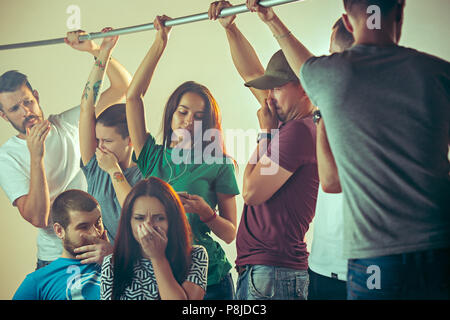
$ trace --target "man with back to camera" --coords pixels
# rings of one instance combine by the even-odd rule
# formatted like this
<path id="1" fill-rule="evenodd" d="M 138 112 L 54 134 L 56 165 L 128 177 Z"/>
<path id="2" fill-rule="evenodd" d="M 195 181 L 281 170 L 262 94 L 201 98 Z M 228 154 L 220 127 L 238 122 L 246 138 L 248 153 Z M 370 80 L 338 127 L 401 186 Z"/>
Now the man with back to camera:
<path id="1" fill-rule="evenodd" d="M 315 108 L 308 99 L 297 77 L 293 72 L 281 50 L 275 53 L 264 70 L 253 48 L 234 23 L 235 16 L 218 19 L 225 29 L 234 65 L 237 70 L 262 107 L 256 112 L 262 132 L 258 136 L 258 144 L 257 149 L 247 164 L 244 174 L 243 195 L 245 203 L 236 239 L 237 256 L 236 266 L 239 276 L 237 283 L 237 300 L 267 299 L 308 299 L 308 253 L 304 237 L 314 216 L 318 184 L 316 153 L 316 129 L 312 120 L 312 115 Z M 222 9 L 232 5 L 227 1 L 217 1 L 210 5 L 209 18 L 215 20 Z"/>
<path id="2" fill-rule="evenodd" d="M 405 0 L 344 0 L 345 13 L 342 20 L 355 39 L 355 45 L 343 53 L 315 58 L 291 33 L 271 10 L 260 7 L 255 0 L 248 0 L 248 6 L 259 13 L 260 17 L 278 38 L 279 43 L 291 67 L 298 74 L 307 93 L 315 105 L 320 106 L 323 120 L 318 120 L 318 161 L 320 181 L 325 192 L 343 192 L 344 227 L 345 237 L 344 254 L 348 261 L 347 299 L 449 299 L 450 245 L 449 200 L 450 188 L 448 151 L 450 119 L 450 64 L 442 59 L 398 45 L 402 29 Z M 379 16 L 380 28 L 374 28 L 372 24 L 374 14 Z M 336 167 L 331 167 L 329 159 L 335 159 Z"/>
<path id="3" fill-rule="evenodd" d="M 37 241 L 38 250 L 37 257 L 37 268 L 44 266 L 60 256 L 62 248 L 59 240 L 52 230 L 49 215 L 51 203 L 58 194 L 68 189 L 76 189 L 87 190 L 86 180 L 80 168 L 80 155 L 78 137 L 78 123 L 80 110 L 79 106 L 75 107 L 56 115 L 50 115 L 45 121 L 43 111 L 40 105 L 38 92 L 32 88 L 25 75 L 16 71 L 9 71 L 0 76 L 0 116 L 17 130 L 18 134 L 10 139 L 0 147 L 0 162 L 2 169 L 0 173 L 0 185 L 13 205 L 17 207 L 23 218 L 39 229 Z M 97 107 L 98 115 L 104 108 L 123 100 L 131 78 L 128 72 L 114 59 L 111 59 L 108 67 L 107 74 L 111 84 L 110 88 L 104 91 L 99 99 Z M 92 41 L 78 41 L 78 37 L 83 31 L 69 32 L 66 43 L 75 49 L 87 52 L 96 57 L 99 51 L 99 46 Z M 99 243 L 97 249 L 101 249 L 106 243 Z"/>
<path id="4" fill-rule="evenodd" d="M 61 257 L 28 275 L 15 293 L 13 300 L 100 300 L 100 284 L 101 266 L 96 263 L 85 264 L 76 258 L 75 248 L 103 241 L 108 241 L 106 230 L 103 225 L 100 207 L 95 198 L 83 191 L 73 189 L 61 193 L 52 203 L 51 215 L 54 222 L 53 227 L 55 233 L 62 243 L 63 249 Z"/>

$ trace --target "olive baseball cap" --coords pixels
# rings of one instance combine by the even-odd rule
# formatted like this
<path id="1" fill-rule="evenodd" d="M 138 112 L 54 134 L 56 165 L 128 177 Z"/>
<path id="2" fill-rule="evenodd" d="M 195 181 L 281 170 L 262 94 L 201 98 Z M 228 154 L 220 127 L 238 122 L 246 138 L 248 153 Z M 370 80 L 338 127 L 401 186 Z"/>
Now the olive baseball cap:
<path id="1" fill-rule="evenodd" d="M 264 75 L 260 77 L 245 83 L 245 86 L 249 87 L 253 87 L 257 89 L 265 90 L 272 89 L 276 87 L 280 87 L 291 81 L 300 81 L 289 65 L 282 50 L 279 50 L 272 56 L 265 70 Z"/>

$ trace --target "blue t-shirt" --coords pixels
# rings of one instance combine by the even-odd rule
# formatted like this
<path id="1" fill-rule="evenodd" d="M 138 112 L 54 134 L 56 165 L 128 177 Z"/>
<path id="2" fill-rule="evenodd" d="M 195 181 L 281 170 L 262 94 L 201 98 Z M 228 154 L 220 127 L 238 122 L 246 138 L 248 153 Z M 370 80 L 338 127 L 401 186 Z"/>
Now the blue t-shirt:
<path id="1" fill-rule="evenodd" d="M 109 240 L 113 245 L 116 234 L 121 213 L 121 206 L 116 196 L 115 190 L 112 183 L 110 175 L 99 167 L 95 154 L 85 166 L 81 165 L 81 168 L 86 177 L 88 185 L 88 193 L 94 197 L 99 202 L 102 213 L 102 218 L 104 226 L 107 231 Z M 123 172 L 125 178 L 132 187 L 143 178 L 138 166 L 126 168 Z"/>
<path id="2" fill-rule="evenodd" d="M 100 296 L 100 285 L 101 267 L 97 264 L 81 264 L 80 260 L 76 259 L 59 258 L 50 264 L 31 273 L 27 276 L 18 289 L 13 297 L 13 300 L 99 300 Z"/>

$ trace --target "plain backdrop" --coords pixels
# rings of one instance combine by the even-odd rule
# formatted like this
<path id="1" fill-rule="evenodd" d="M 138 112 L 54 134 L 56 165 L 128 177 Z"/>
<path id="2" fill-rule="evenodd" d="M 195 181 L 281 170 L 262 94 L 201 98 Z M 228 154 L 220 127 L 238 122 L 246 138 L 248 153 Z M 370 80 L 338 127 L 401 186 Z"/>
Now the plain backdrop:
<path id="1" fill-rule="evenodd" d="M 181 83 L 188 80 L 194 80 L 207 86 L 216 98 L 221 108 L 225 133 L 238 129 L 258 131 L 256 112 L 259 106 L 234 69 L 224 31 L 218 22 L 201 21 L 173 27 L 169 43 L 156 71 L 152 82 L 145 98 L 146 114 L 149 129 L 155 134 L 159 133 L 163 107 L 170 93 Z M 107 0 L 90 1 L 86 0 L 0 0 L 0 44 L 6 44 L 63 37 L 69 29 L 67 23 L 71 16 L 66 10 L 73 4 L 80 9 L 81 29 L 91 32 L 96 32 L 107 26 L 119 28 L 152 22 L 155 16 L 165 14 L 173 18 L 206 12 L 210 2 L 203 0 L 133 0 L 129 1 Z M 32 85 L 40 93 L 40 103 L 46 116 L 63 111 L 78 104 L 87 78 L 94 61 L 90 54 L 76 51 L 64 44 L 0 51 L 0 74 L 13 69 L 27 74 Z M 27 274 L 34 271 L 36 262 L 36 240 L 37 230 L 20 216 L 18 210 L 11 205 L 4 193 L 0 190 L 0 299 L 10 299 Z M 450 31 L 448 20 L 450 0 L 407 0 L 403 33 L 401 44 L 450 60 Z M 343 11 L 342 0 L 307 0 L 280 6 L 274 9 L 283 21 L 311 52 L 317 55 L 328 54 L 331 27 Z M 236 23 L 255 48 L 264 66 L 279 47 L 269 30 L 258 18 L 256 14 L 244 13 L 237 16 Z M 134 73 L 153 41 L 155 32 L 148 31 L 121 36 L 113 54 L 130 72 Z M 238 184 L 242 190 L 242 174 L 245 168 L 245 162 L 255 145 L 254 139 L 246 138 L 245 148 L 239 151 L 237 147 L 228 150 L 239 162 Z M 8 123 L 0 119 L 0 145 L 17 132 Z M 229 260 L 233 265 L 236 257 L 235 242 L 227 245 L 222 242 Z M 243 204 L 242 197 L 238 195 L 238 222 L 240 218 Z M 306 238 L 309 246 L 311 242 L 311 228 Z M 233 1 L 236 6 L 244 1 Z"/>

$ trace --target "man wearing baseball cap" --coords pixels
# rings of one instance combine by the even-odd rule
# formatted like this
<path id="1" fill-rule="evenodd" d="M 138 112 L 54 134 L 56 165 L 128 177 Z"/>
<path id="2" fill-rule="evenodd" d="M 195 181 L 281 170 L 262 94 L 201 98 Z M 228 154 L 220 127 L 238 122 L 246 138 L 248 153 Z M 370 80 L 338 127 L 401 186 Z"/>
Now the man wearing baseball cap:
<path id="1" fill-rule="evenodd" d="M 260 299 L 306 299 L 308 288 L 308 253 L 304 238 L 314 215 L 318 186 L 318 173 L 315 153 L 316 133 L 312 117 L 315 108 L 306 95 L 298 78 L 292 70 L 281 50 L 275 53 L 264 70 L 253 48 L 237 27 L 233 16 L 219 19 L 226 31 L 232 57 L 237 70 L 261 105 L 257 113 L 261 131 L 258 137 L 257 149 L 247 165 L 244 173 L 243 192 L 245 203 L 236 239 L 237 253 L 236 266 L 239 276 L 237 283 L 237 298 L 241 300 Z M 209 13 L 210 19 L 216 20 L 222 8 L 230 6 L 227 0 L 211 3 Z"/>

